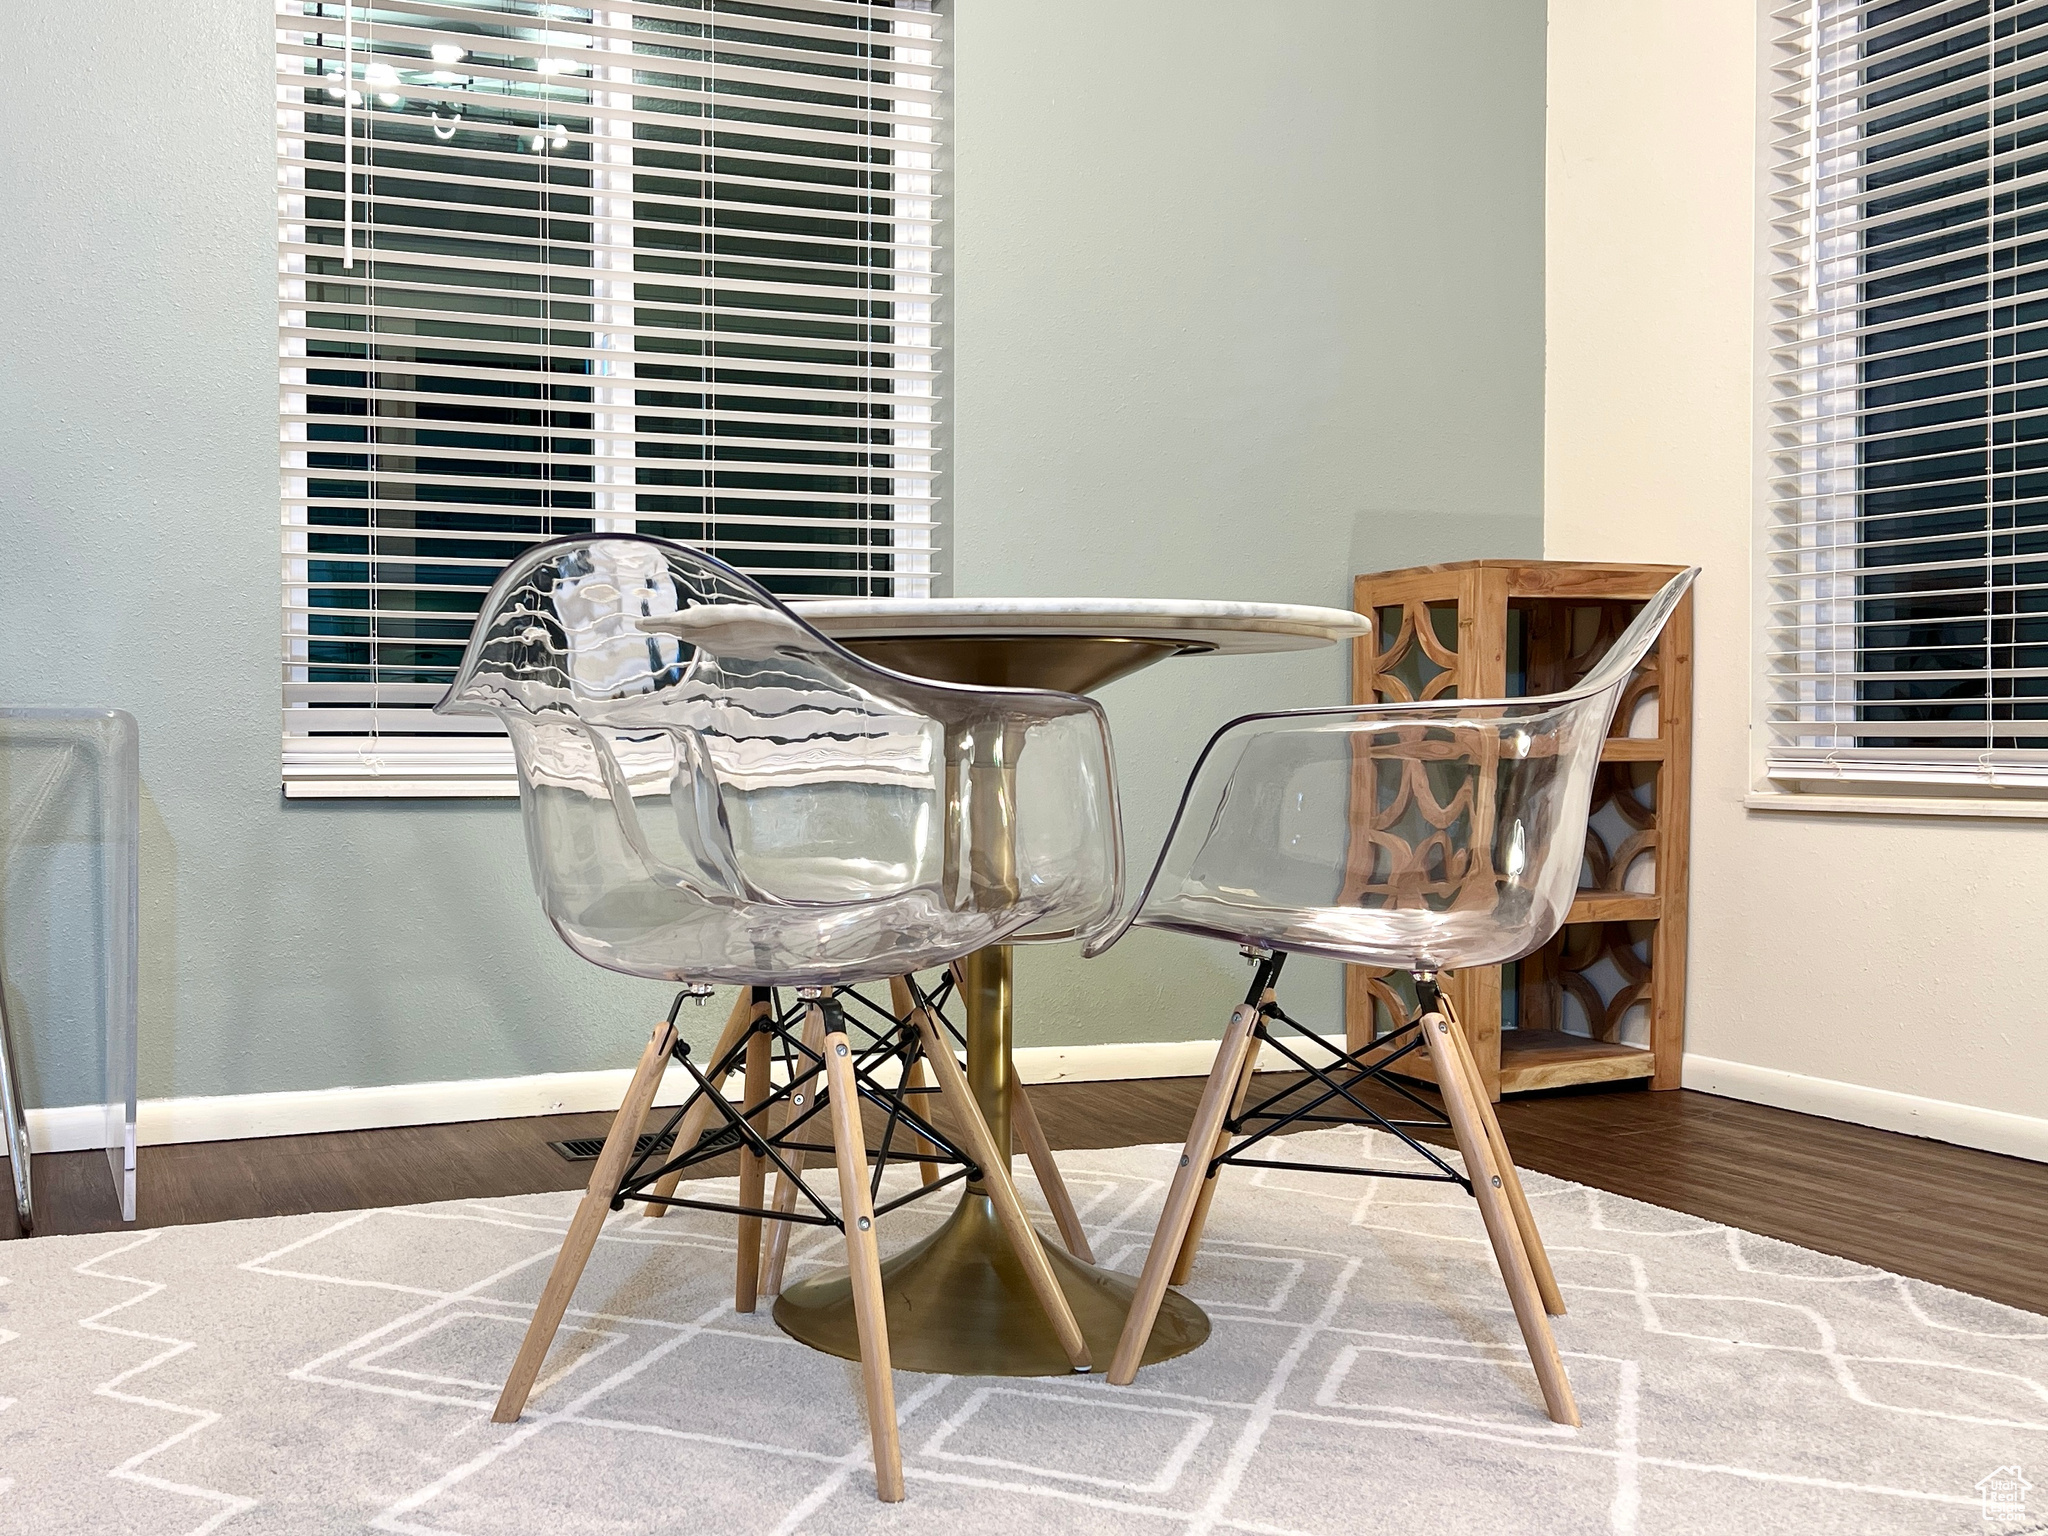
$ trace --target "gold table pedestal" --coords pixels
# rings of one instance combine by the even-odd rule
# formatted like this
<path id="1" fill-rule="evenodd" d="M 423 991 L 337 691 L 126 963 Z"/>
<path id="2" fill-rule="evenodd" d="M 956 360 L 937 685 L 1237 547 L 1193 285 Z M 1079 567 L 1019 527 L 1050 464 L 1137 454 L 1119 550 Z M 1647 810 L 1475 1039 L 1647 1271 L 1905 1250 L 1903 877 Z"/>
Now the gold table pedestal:
<path id="1" fill-rule="evenodd" d="M 973 1183 L 942 1227 L 881 1265 L 892 1367 L 928 1373 L 1007 1376 L 1068 1376 L 1073 1370 L 1006 1239 L 985 1194 Z M 883 665 L 947 681 L 992 686 L 1031 686 L 1085 692 L 1187 647 L 1179 642 L 1087 636 L 1001 636 L 903 640 L 847 636 L 844 643 Z M 967 1079 L 999 1148 L 1011 1147 L 1012 954 L 997 946 L 967 957 L 959 971 L 966 1015 Z M 1087 1341 L 1096 1371 L 1106 1370 L 1128 1313 L 1136 1278 L 1084 1263 L 1053 1242 L 1042 1243 Z M 774 1306 L 774 1320 L 785 1333 L 819 1350 L 852 1360 L 859 1357 L 850 1278 L 843 1268 L 786 1287 Z M 1187 1353 L 1208 1339 L 1210 1321 L 1195 1303 L 1169 1290 L 1143 1359 L 1149 1363 Z M 958 765 L 961 773 L 1002 775 L 1005 762 L 979 759 Z M 1006 797 L 999 790 L 975 796 L 977 807 L 1000 805 Z M 977 871 L 977 878 L 1012 879 L 1006 870 Z"/>
<path id="2" fill-rule="evenodd" d="M 999 1376 L 1071 1375 L 1072 1367 L 1045 1317 L 984 1195 L 970 1192 L 941 1227 L 881 1266 L 891 1358 L 895 1369 L 932 1373 Z M 1082 1263 L 1053 1242 L 1043 1244 L 1087 1341 L 1096 1371 L 1105 1371 L 1126 1319 L 1136 1278 Z M 853 1360 L 859 1357 L 849 1278 L 844 1269 L 788 1286 L 774 1305 L 774 1320 L 783 1331 L 816 1349 Z M 1211 1325 L 1201 1309 L 1170 1290 L 1143 1359 L 1147 1364 L 1186 1353 L 1207 1340 Z"/>
<path id="3" fill-rule="evenodd" d="M 971 1182 L 957 1208 L 939 1229 L 882 1263 L 882 1274 L 892 1365 L 898 1369 L 960 1375 L 1043 1376 L 1072 1374 L 1071 1367 L 985 1195 Z M 959 969 L 965 1010 L 969 1082 L 998 1146 L 1011 1145 L 1013 951 L 996 946 L 969 956 Z M 1055 1242 L 1041 1240 L 1099 1370 L 1106 1370 L 1130 1306 L 1136 1279 L 1074 1258 Z M 848 1273 L 843 1268 L 786 1287 L 773 1309 L 775 1321 L 788 1335 L 826 1352 L 857 1360 L 858 1341 Z M 1211 1325 L 1199 1306 L 1170 1291 L 1143 1359 L 1148 1363 L 1186 1353 L 1207 1340 Z"/>

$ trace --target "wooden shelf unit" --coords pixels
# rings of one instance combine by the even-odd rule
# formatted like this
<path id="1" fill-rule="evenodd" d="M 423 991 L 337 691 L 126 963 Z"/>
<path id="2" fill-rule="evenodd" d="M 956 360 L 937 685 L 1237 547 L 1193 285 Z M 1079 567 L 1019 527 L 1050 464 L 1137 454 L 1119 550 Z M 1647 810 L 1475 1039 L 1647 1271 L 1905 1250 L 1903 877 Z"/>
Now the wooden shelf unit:
<path id="1" fill-rule="evenodd" d="M 1679 1087 L 1683 1041 L 1691 749 L 1693 603 L 1689 593 L 1626 690 L 1602 753 L 1582 887 L 1558 936 L 1518 963 L 1451 974 L 1446 981 L 1490 1095 L 1646 1077 L 1656 1089 Z M 1374 634 L 1354 643 L 1353 702 L 1526 696 L 1560 691 L 1585 673 L 1640 607 L 1682 567 L 1541 561 L 1474 561 L 1363 575 L 1354 580 L 1354 607 L 1375 618 Z M 1347 967 L 1347 1037 L 1357 1049 L 1413 1012 L 1404 978 L 1362 967 Z M 1621 1037 L 1637 1011 L 1646 1014 L 1639 1044 Z M 1418 1053 L 1400 1064 L 1427 1080 L 1431 1069 Z M 1591 1035 L 1563 1029 L 1574 1012 Z"/>

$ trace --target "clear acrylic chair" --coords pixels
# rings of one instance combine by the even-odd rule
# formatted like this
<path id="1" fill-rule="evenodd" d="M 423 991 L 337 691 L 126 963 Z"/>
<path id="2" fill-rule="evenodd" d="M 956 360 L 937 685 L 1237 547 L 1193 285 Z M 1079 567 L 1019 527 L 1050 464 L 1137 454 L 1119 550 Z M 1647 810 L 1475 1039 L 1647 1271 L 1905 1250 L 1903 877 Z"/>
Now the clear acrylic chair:
<path id="1" fill-rule="evenodd" d="M 1619 696 L 1698 572 L 1689 570 L 1665 585 L 1574 689 L 1551 696 L 1489 701 L 1404 702 L 1243 716 L 1216 732 L 1197 762 L 1149 883 L 1123 927 L 1089 946 L 1091 956 L 1107 948 L 1133 923 L 1235 942 L 1257 966 L 1253 983 L 1229 1022 L 1168 1195 L 1108 1379 L 1131 1382 L 1167 1286 L 1183 1282 L 1194 1262 L 1219 1170 L 1287 1128 L 1333 1123 L 1332 1102 L 1395 1136 L 1430 1164 L 1420 1176 L 1456 1183 L 1475 1195 L 1552 1419 L 1576 1425 L 1578 1412 L 1546 1318 L 1565 1309 L 1507 1147 L 1438 977 L 1444 970 L 1509 962 L 1535 950 L 1561 927 L 1578 883 L 1594 775 Z M 1411 973 L 1419 1015 L 1354 1051 L 1341 1050 L 1285 1015 L 1274 994 L 1287 954 L 1299 952 Z M 1253 1071 L 1268 1042 L 1308 1077 L 1251 1104 Z M 1443 1115 L 1387 1074 L 1416 1051 L 1426 1052 L 1444 1104 Z M 1369 1081 L 1393 1090 L 1431 1120 L 1384 1117 L 1358 1091 Z M 1408 1132 L 1412 1126 L 1448 1123 L 1464 1162 L 1462 1172 Z M 1416 1177 L 1415 1171 L 1333 1166 L 1326 1171 Z"/>
<path id="2" fill-rule="evenodd" d="M 531 872 L 547 918 L 574 952 L 613 971 L 682 984 L 675 1006 L 650 1038 L 549 1279 L 494 1416 L 507 1423 L 520 1414 L 606 1216 L 632 1198 L 740 1215 L 736 1306 L 754 1308 L 765 1223 L 832 1225 L 845 1233 L 879 1494 L 897 1500 L 903 1487 L 874 1223 L 882 1171 L 893 1155 L 951 1169 L 888 1207 L 970 1176 L 983 1180 L 1039 1301 L 1078 1370 L 1088 1352 L 950 1047 L 925 1008 L 849 1008 L 844 988 L 947 965 L 977 948 L 1035 934 L 1093 935 L 1113 921 L 1121 893 L 1121 854 L 1106 723 L 1095 702 L 1070 695 L 935 684 L 880 670 L 830 642 L 747 577 L 696 550 L 641 536 L 593 535 L 540 544 L 506 568 L 485 599 L 462 665 L 440 712 L 495 715 L 514 747 Z M 705 1069 L 675 1028 L 682 1000 L 724 984 L 741 994 Z M 728 1206 L 674 1195 L 676 1173 L 734 1149 L 742 1155 L 738 1201 Z M 639 1133 L 671 1059 L 691 1075 L 693 1091 L 644 1151 Z M 917 1075 L 927 1065 L 961 1135 L 950 1136 L 918 1110 Z M 837 1212 L 802 1179 L 811 1152 L 837 1161 Z M 887 1117 L 872 1170 L 859 1109 L 865 1100 Z M 734 1069 L 744 1072 L 747 1096 L 736 1111 L 717 1089 Z M 770 1165 L 782 1175 L 775 1208 L 763 1200 Z"/>

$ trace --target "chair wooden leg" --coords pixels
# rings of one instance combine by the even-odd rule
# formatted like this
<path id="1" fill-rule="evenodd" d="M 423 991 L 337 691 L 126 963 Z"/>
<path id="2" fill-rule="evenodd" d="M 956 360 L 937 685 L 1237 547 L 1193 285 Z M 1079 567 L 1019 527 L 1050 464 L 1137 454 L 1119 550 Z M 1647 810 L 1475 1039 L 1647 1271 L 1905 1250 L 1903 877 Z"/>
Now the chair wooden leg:
<path id="1" fill-rule="evenodd" d="M 1156 1232 L 1139 1279 L 1127 1319 L 1107 1375 L 1113 1385 L 1132 1383 L 1179 1255 L 1212 1151 L 1252 1044 L 1251 1032 L 1257 1009 L 1248 1002 L 1234 1009 L 1200 1100 L 1184 1151 L 1168 1190 Z"/>
<path id="2" fill-rule="evenodd" d="M 1182 1286 L 1189 1277 L 1198 1252 L 1220 1176 L 1218 1169 L 1204 1179 L 1169 1281 L 1172 1286 Z M 1231 1101 L 1228 1118 L 1235 1119 L 1242 1111 L 1256 1073 L 1262 1045 L 1254 1031 Z M 1211 1158 L 1219 1157 L 1228 1151 L 1232 1138 L 1227 1128 L 1219 1129 Z M 1267 988 L 1260 999 L 1261 1010 L 1275 1002 L 1275 989 Z"/>
<path id="3" fill-rule="evenodd" d="M 793 1225 L 787 1220 L 769 1223 L 762 1289 L 765 1294 L 778 1296 L 782 1288 Z M 807 1010 L 802 1040 L 803 1047 L 814 1057 L 823 1054 L 822 1010 Z M 773 1208 L 777 1213 L 786 1215 L 794 1210 L 797 1192 L 794 1182 L 785 1174 L 778 1172 Z M 794 1119 L 801 1115 L 812 1096 L 818 1093 L 822 1079 L 814 1078 L 809 1084 L 800 1086 L 793 1092 L 787 1118 Z M 806 1168 L 807 1154 L 800 1150 L 785 1153 L 785 1158 L 799 1175 Z M 811 1121 L 828 1136 L 832 1135 L 830 1115 Z"/>
<path id="4" fill-rule="evenodd" d="M 1566 1316 L 1567 1309 L 1530 1206 L 1491 1101 L 1486 1093 L 1468 1044 L 1462 1053 L 1467 1069 L 1467 1081 L 1509 1203 L 1546 1311 L 1551 1316 Z"/>
<path id="5" fill-rule="evenodd" d="M 757 1303 L 762 1257 L 762 1217 L 744 1215 L 738 1218 L 735 1284 L 735 1312 L 752 1313 Z M 767 1130 L 760 1107 L 770 1094 L 770 1034 L 758 1029 L 748 1038 L 745 1059 L 745 1086 L 742 1113 L 757 1132 Z M 737 1201 L 741 1207 L 756 1210 L 762 1209 L 766 1191 L 767 1159 L 751 1150 L 741 1150 Z"/>
<path id="6" fill-rule="evenodd" d="M 858 1091 L 844 1024 L 835 1006 L 828 1021 L 821 1020 L 823 1035 L 830 1111 L 834 1129 L 837 1169 L 878 1495 L 885 1502 L 898 1502 L 905 1496 L 878 1249 L 873 1224 Z M 822 1015 L 824 1011 L 814 1002 L 810 1012 Z"/>
<path id="7" fill-rule="evenodd" d="M 577 1283 L 595 1245 L 616 1187 L 629 1163 L 675 1042 L 677 1032 L 666 1020 L 656 1028 L 643 1054 L 554 1264 L 492 1417 L 498 1423 L 517 1421 L 541 1369 Z"/>
<path id="8" fill-rule="evenodd" d="M 1572 1390 L 1557 1348 L 1515 1216 L 1504 1193 L 1505 1180 L 1496 1165 L 1490 1140 L 1476 1106 L 1475 1076 L 1461 1031 L 1436 1012 L 1423 1017 L 1422 1032 L 1436 1070 L 1436 1078 L 1474 1193 L 1552 1421 L 1575 1426 L 1580 1422 Z"/>
<path id="9" fill-rule="evenodd" d="M 1090 1245 L 1038 1117 L 1023 1084 L 1013 1077 L 1011 1098 L 1013 1131 L 1028 1159 L 1069 1253 L 1089 1264 L 1095 1263 Z M 908 987 L 897 1003 L 898 1017 L 907 1017 Z M 957 985 L 964 985 L 964 972 L 957 961 L 950 967 Z M 921 1060 L 917 1068 L 922 1072 L 924 1064 Z"/>
<path id="10" fill-rule="evenodd" d="M 899 1021 L 909 1021 L 914 1004 L 907 977 L 892 977 L 890 983 L 892 1012 Z M 926 1086 L 928 1076 L 924 1061 L 920 1058 L 909 1066 L 904 1082 L 905 1088 L 920 1088 Z M 940 1178 L 936 1163 L 929 1160 L 919 1160 L 920 1182 L 928 1187 Z M 924 1138 L 912 1135 L 911 1150 L 917 1152 L 934 1150 Z M 928 1104 L 928 1096 L 919 1096 L 919 1104 Z"/>
<path id="11" fill-rule="evenodd" d="M 914 1089 L 926 1089 L 933 1086 L 928 1068 L 921 1057 L 912 1063 L 905 1076 L 904 1087 Z M 937 1163 L 929 1159 L 920 1159 L 918 1165 L 921 1184 L 928 1187 L 938 1182 L 940 1176 Z M 911 1135 L 910 1142 L 912 1153 L 937 1151 L 932 1143 L 921 1136 Z M 925 1105 L 930 1102 L 929 1095 L 921 1095 L 918 1102 Z"/>
<path id="12" fill-rule="evenodd" d="M 770 1010 L 768 989 L 743 987 L 711 1053 L 707 1065 L 712 1091 L 722 1090 L 724 1077 L 716 1072 L 718 1065 L 740 1041 L 755 1019 L 766 1015 Z M 699 1099 L 687 1112 L 678 1127 L 673 1147 L 676 1154 L 689 1150 L 701 1136 L 715 1109 L 707 1099 Z M 666 1198 L 673 1195 L 681 1177 L 680 1171 L 662 1177 L 649 1192 Z M 643 1208 L 644 1215 L 653 1218 L 665 1217 L 670 1207 L 649 1201 Z"/>
<path id="13" fill-rule="evenodd" d="M 983 1183 L 999 1221 L 1059 1341 L 1077 1372 L 1089 1371 L 1092 1363 L 1086 1340 L 1010 1178 L 1006 1150 L 998 1148 L 944 1032 L 927 1009 L 912 1010 L 929 1063 L 955 1120 L 965 1129 L 969 1153 L 982 1170 Z"/>
<path id="14" fill-rule="evenodd" d="M 1012 1077 L 1012 1121 L 1069 1254 L 1089 1264 L 1095 1261 L 1078 1213 L 1068 1192 L 1042 1127 L 1023 1085 Z"/>

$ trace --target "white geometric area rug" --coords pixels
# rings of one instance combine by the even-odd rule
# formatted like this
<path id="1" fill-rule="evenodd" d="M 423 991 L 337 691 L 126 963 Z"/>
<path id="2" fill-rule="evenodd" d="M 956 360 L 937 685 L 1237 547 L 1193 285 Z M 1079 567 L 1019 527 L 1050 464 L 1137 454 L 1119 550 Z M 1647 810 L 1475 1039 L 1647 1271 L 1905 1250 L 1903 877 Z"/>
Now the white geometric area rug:
<path id="1" fill-rule="evenodd" d="M 2048 1528 L 2048 1319 L 1536 1174 L 1527 1183 L 1571 1310 L 1557 1330 L 1585 1422 L 1574 1432 L 1547 1422 L 1472 1200 L 1451 1187 L 1273 1171 L 1227 1175 L 1189 1291 L 1215 1320 L 1210 1343 L 1118 1390 L 1098 1377 L 1026 1380 L 897 1375 L 908 1501 L 875 1502 L 855 1370 L 730 1309 L 732 1221 L 707 1215 L 613 1216 L 524 1422 L 495 1426 L 488 1414 L 576 1197 L 550 1195 L 18 1242 L 0 1252 L 0 1531 L 38 1533 L 428 1532 L 480 1536 L 650 1532 L 1544 1533 L 2014 1533 Z M 1147 1147 L 1062 1156 L 1098 1257 L 1136 1270 L 1177 1148 Z M 1359 1156 L 1363 1132 L 1297 1136 L 1277 1157 Z M 833 1259 L 837 1235 L 803 1227 L 793 1274 Z M 915 1237 L 939 1212 L 885 1220 L 887 1246 Z"/>

